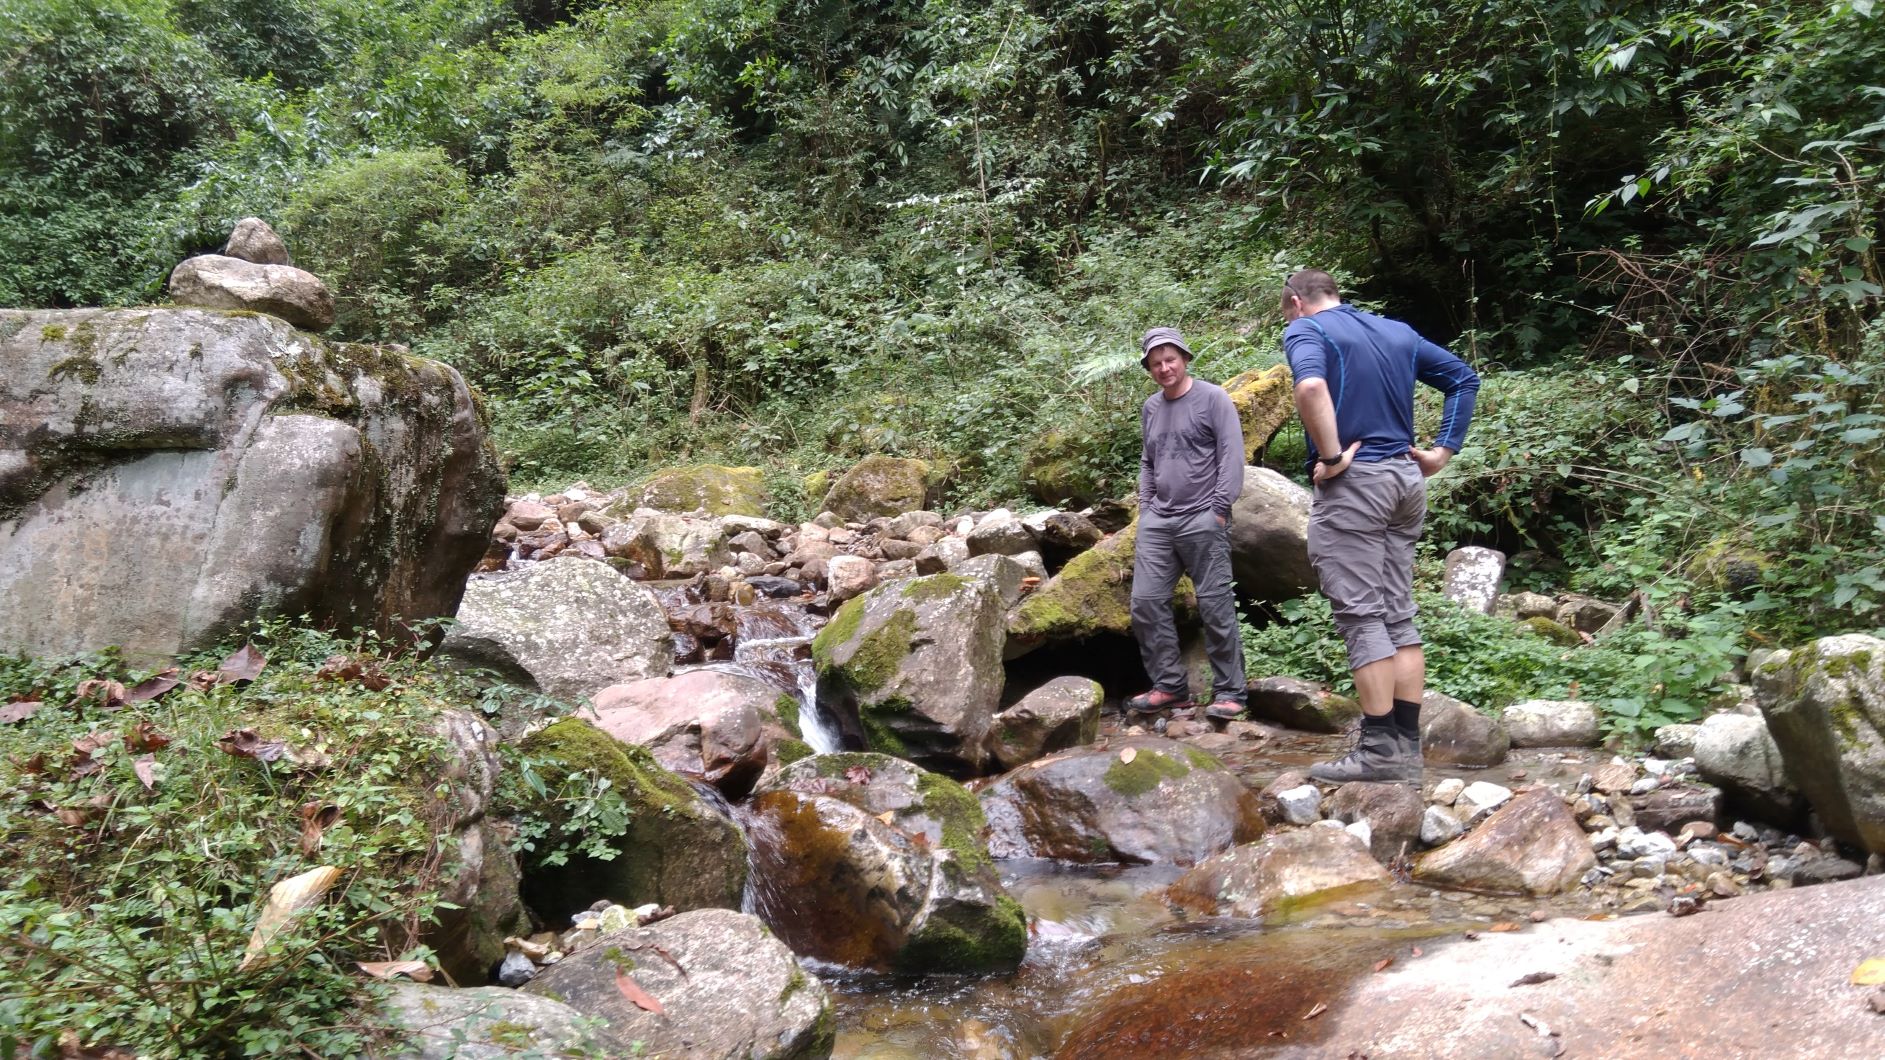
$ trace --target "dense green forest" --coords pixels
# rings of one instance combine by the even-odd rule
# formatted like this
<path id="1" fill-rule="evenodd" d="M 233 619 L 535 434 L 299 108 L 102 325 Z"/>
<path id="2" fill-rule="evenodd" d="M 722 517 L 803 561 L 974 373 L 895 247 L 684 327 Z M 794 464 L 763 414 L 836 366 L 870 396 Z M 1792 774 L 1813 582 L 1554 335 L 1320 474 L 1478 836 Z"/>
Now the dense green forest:
<path id="1" fill-rule="evenodd" d="M 1871 2 L 1683 3 L 1025 0 L 0 0 L 0 305 L 75 306 L 159 301 L 171 265 L 220 244 L 235 219 L 253 213 L 276 223 L 298 259 L 337 290 L 340 338 L 397 341 L 458 366 L 483 390 L 519 487 L 620 483 L 666 464 L 708 460 L 761 465 L 785 514 L 805 512 L 803 476 L 878 450 L 927 458 L 946 471 L 948 504 L 1085 500 L 1124 493 L 1137 455 L 1137 333 L 1154 322 L 1184 326 L 1210 379 L 1278 360 L 1275 290 L 1291 267 L 1330 267 L 1362 302 L 1407 319 L 1480 366 L 1488 381 L 1473 439 L 1437 485 L 1431 547 L 1478 541 L 1510 550 L 1519 585 L 1647 595 L 1676 633 L 1691 621 L 1750 645 L 1878 623 L 1885 592 L 1885 326 L 1879 325 L 1885 36 Z M 1283 436 L 1268 457 L 1293 474 L 1301 440 Z"/>

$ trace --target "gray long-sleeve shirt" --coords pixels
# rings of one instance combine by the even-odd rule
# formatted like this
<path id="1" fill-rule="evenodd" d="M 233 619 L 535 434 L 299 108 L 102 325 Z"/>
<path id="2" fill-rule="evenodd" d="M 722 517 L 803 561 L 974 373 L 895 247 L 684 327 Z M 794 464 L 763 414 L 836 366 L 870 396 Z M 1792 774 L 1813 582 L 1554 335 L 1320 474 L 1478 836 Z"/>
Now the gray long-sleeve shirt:
<path id="1" fill-rule="evenodd" d="M 1167 399 L 1162 391 L 1147 398 L 1142 408 L 1143 445 L 1139 483 L 1140 508 L 1164 517 L 1182 516 L 1208 510 L 1228 519 L 1243 484 L 1244 446 L 1238 414 L 1227 393 L 1218 385 L 1193 377 L 1187 393 L 1176 399 Z"/>

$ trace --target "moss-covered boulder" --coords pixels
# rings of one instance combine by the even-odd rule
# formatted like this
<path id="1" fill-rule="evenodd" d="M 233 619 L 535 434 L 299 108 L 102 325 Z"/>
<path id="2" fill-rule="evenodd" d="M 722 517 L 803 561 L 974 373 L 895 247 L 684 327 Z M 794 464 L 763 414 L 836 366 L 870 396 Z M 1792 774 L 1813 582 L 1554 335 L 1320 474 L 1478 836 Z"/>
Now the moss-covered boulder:
<path id="1" fill-rule="evenodd" d="M 1783 762 L 1786 776 L 1801 790 L 1829 833 L 1874 853 L 1885 853 L 1885 640 L 1861 633 L 1826 638 L 1764 659 L 1753 675 L 1755 696 Z"/>
<path id="2" fill-rule="evenodd" d="M 702 1060 L 816 1060 L 830 1056 L 836 1031 L 829 994 L 819 980 L 801 969 L 790 950 L 755 917 L 726 910 L 698 910 L 604 936 L 542 971 L 523 992 L 562 1001 L 601 1025 L 592 1031 L 607 1047 L 593 1055 L 616 1057 L 640 1056 Z M 661 1007 L 657 1011 L 632 1003 L 618 982 L 625 974 Z"/>
<path id="3" fill-rule="evenodd" d="M 1106 471 L 1116 463 L 1111 459 L 1109 440 L 1090 430 L 1064 430 L 1056 428 L 1042 432 L 1029 444 L 1023 456 L 1022 475 L 1030 496 L 1044 504 L 1083 507 L 1120 488 L 1124 484 L 1113 481 Z"/>
<path id="4" fill-rule="evenodd" d="M 719 465 L 697 465 L 660 471 L 631 493 L 637 506 L 673 513 L 684 513 L 704 510 L 706 514 L 717 517 L 732 515 L 764 517 L 769 497 L 760 469 L 753 467 L 731 467 Z"/>
<path id="5" fill-rule="evenodd" d="M 1004 633 L 999 597 L 981 582 L 946 573 L 882 585 L 845 603 L 812 643 L 820 699 L 869 749 L 905 758 L 931 769 L 957 775 L 977 773 L 986 758 L 986 739 L 1001 695 Z"/>
<path id="6" fill-rule="evenodd" d="M 1267 369 L 1251 369 L 1225 382 L 1223 386 L 1239 415 L 1245 447 L 1245 464 L 1256 463 L 1258 453 L 1284 424 L 1288 423 L 1295 415 L 1291 375 L 1287 366 L 1280 364 Z"/>
<path id="7" fill-rule="evenodd" d="M 1555 645 L 1573 647 L 1582 643 L 1582 638 L 1577 631 L 1553 619 L 1539 614 L 1518 620 L 1518 624 L 1530 632 Z"/>
<path id="8" fill-rule="evenodd" d="M 1264 829 L 1256 795 L 1214 756 L 1171 740 L 1148 736 L 1111 741 L 1106 749 L 1082 748 L 1041 759 L 1010 772 L 982 791 L 980 798 L 991 828 L 990 850 L 997 857 L 1043 857 L 1082 862 L 1172 863 L 1190 866 L 1232 845 L 1257 839 Z"/>
<path id="9" fill-rule="evenodd" d="M 739 909 L 747 873 L 747 845 L 738 827 L 681 777 L 661 767 L 647 748 L 622 742 L 582 720 L 567 717 L 526 738 L 521 749 L 541 763 L 537 772 L 552 788 L 579 769 L 604 780 L 625 800 L 630 814 L 625 833 L 612 844 L 617 856 L 605 861 L 576 852 L 562 866 L 526 859 L 524 885 L 525 899 L 541 917 L 561 920 L 603 898 L 630 907 L 652 902 L 682 910 L 714 907 Z"/>
<path id="10" fill-rule="evenodd" d="M 561 1001 L 495 985 L 460 989 L 400 981 L 389 984 L 379 1010 L 391 1041 L 375 1045 L 366 1055 L 373 1060 L 498 1060 L 522 1056 L 598 1056 L 609 1043 L 582 1013 Z"/>
<path id="11" fill-rule="evenodd" d="M 1335 694 L 1315 683 L 1291 677 L 1272 676 L 1251 681 L 1247 690 L 1247 710 L 1251 718 L 1309 732 L 1339 733 L 1358 721 L 1361 711 L 1359 703 L 1352 699 Z"/>
<path id="12" fill-rule="evenodd" d="M 0 616 L 0 653 L 58 655 L 117 646 L 136 661 L 153 661 L 208 647 L 257 616 L 305 614 L 336 629 L 369 626 L 394 634 L 416 620 L 453 613 L 503 504 L 504 475 L 476 401 L 454 368 L 391 347 L 326 342 L 269 315 L 192 309 L 0 311 Z"/>
<path id="13" fill-rule="evenodd" d="M 1309 491 L 1269 468 L 1245 467 L 1241 494 L 1234 504 L 1229 534 L 1233 579 L 1237 594 L 1247 599 L 1273 602 L 1293 599 L 1314 590 L 1319 581 L 1308 556 L 1307 542 L 1311 497 Z"/>
<path id="14" fill-rule="evenodd" d="M 1018 648 L 1035 646 L 1045 642 L 1080 640 L 1102 633 L 1131 636 L 1131 597 L 1134 554 L 1138 524 L 1136 517 L 1126 527 L 1073 558 L 1060 572 L 1041 586 L 1007 616 L 1007 632 Z M 1195 594 L 1188 576 L 1180 579 L 1174 594 L 1182 621 L 1196 615 Z"/>
<path id="15" fill-rule="evenodd" d="M 489 815 L 499 773 L 498 736 L 484 721 L 460 709 L 441 711 L 433 728 L 442 739 L 443 769 L 437 776 L 423 777 L 432 819 L 438 822 L 440 833 L 451 836 L 451 855 L 442 866 L 440 898 L 442 905 L 420 938 L 434 949 L 439 966 L 456 982 L 467 984 L 485 983 L 504 954 L 504 938 L 528 933 L 531 925 L 520 895 L 520 872 L 507 827 Z"/>
<path id="16" fill-rule="evenodd" d="M 609 557 L 630 562 L 640 567 L 648 577 L 659 579 L 680 579 L 713 572 L 735 561 L 725 526 L 719 520 L 692 517 L 656 511 L 649 508 L 637 508 L 625 520 L 607 525 L 602 536 L 602 546 Z"/>
<path id="17" fill-rule="evenodd" d="M 822 508 L 846 520 L 861 521 L 925 509 L 931 483 L 931 467 L 922 460 L 872 455 L 859 462 L 833 482 L 824 497 Z"/>
<path id="18" fill-rule="evenodd" d="M 1685 566 L 1691 578 L 1700 584 L 1724 592 L 1739 592 L 1759 586 L 1772 562 L 1771 556 L 1732 537 L 1713 540 L 1690 557 Z"/>
<path id="19" fill-rule="evenodd" d="M 983 838 L 986 825 L 976 798 L 955 782 L 895 758 L 873 754 L 837 754 L 804 759 L 785 768 L 754 801 L 756 894 L 759 911 L 796 952 L 856 968 L 921 973 L 975 973 L 1012 971 L 1025 953 L 1027 920 L 994 873 Z"/>
<path id="20" fill-rule="evenodd" d="M 1069 676 L 1054 679 L 1030 692 L 1010 707 L 996 715 L 990 738 L 990 754 L 1003 769 L 1011 769 L 1053 752 L 1090 743 L 1098 737 L 1103 688 L 1090 678 Z"/>

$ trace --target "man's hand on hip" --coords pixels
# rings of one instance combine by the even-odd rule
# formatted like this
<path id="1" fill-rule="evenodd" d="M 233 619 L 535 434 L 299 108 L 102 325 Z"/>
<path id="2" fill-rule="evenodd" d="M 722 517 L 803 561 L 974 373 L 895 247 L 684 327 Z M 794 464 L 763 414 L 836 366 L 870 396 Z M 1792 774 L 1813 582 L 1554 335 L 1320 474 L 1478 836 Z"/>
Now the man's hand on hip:
<path id="1" fill-rule="evenodd" d="M 1318 485 L 1342 474 L 1349 468 L 1362 443 L 1358 439 L 1343 451 L 1340 461 L 1334 464 L 1326 464 L 1318 460 L 1312 471 L 1312 481 Z"/>
<path id="2" fill-rule="evenodd" d="M 1416 462 L 1420 469 L 1423 477 L 1431 477 L 1440 472 L 1448 463 L 1454 454 L 1452 450 L 1442 447 L 1436 447 L 1425 449 L 1410 447 L 1407 455 Z"/>

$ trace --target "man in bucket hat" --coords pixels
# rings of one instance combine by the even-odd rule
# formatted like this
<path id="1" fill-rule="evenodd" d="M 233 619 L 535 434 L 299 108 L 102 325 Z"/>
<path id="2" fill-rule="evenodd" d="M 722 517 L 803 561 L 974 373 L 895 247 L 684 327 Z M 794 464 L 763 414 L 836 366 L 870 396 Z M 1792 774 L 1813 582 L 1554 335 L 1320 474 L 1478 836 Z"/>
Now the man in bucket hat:
<path id="1" fill-rule="evenodd" d="M 1139 512 L 1131 602 L 1132 624 L 1153 689 L 1128 701 L 1128 711 L 1146 715 L 1188 702 L 1188 683 L 1181 661 L 1171 598 L 1180 574 L 1188 574 L 1194 584 L 1214 679 L 1214 693 L 1206 714 L 1233 719 L 1245 709 L 1246 685 L 1232 586 L 1229 550 L 1229 521 L 1244 478 L 1244 448 L 1239 417 L 1226 391 L 1214 384 L 1188 375 L 1193 354 L 1176 328 L 1160 327 L 1149 330 L 1141 340 L 1142 364 L 1160 389 L 1142 405 L 1142 456 L 1138 490 Z"/>

